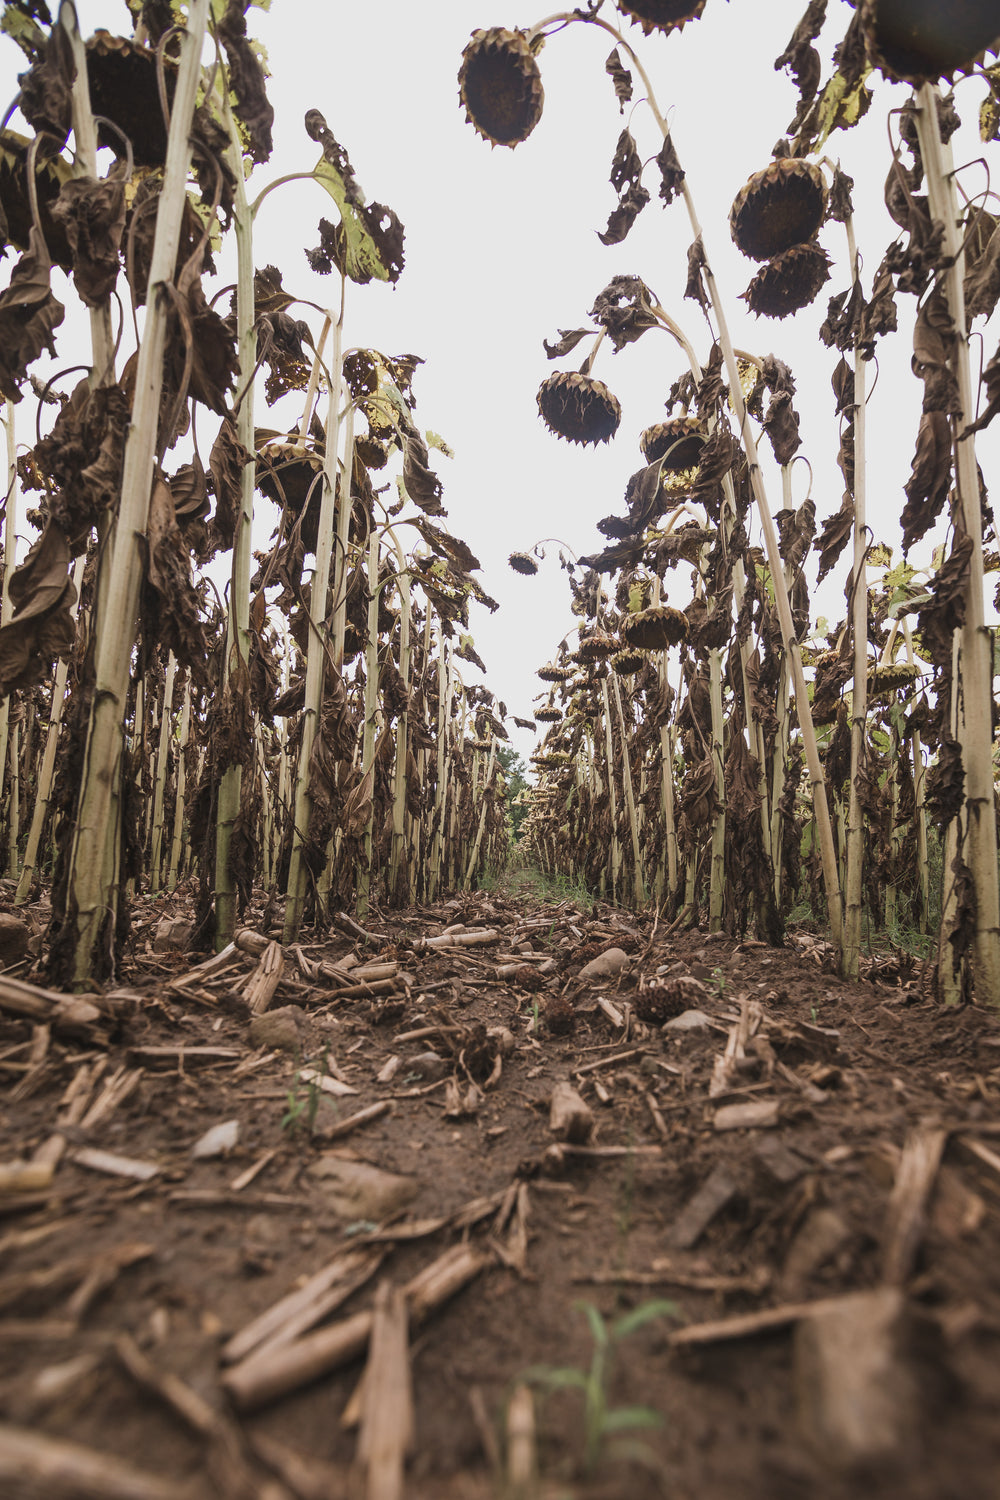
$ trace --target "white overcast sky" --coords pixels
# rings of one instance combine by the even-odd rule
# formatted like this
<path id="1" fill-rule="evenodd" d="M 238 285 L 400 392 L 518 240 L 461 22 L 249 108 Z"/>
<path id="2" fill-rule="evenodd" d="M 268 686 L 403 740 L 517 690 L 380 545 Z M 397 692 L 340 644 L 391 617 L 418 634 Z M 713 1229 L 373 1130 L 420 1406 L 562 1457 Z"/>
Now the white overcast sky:
<path id="1" fill-rule="evenodd" d="M 683 203 L 661 207 L 654 163 L 648 183 L 653 198 L 623 246 L 605 247 L 596 238 L 616 200 L 607 177 L 622 121 L 604 65 L 613 40 L 595 27 L 576 24 L 549 39 L 540 57 L 546 107 L 533 135 L 515 150 L 489 147 L 464 120 L 456 85 L 462 50 L 474 28 L 498 25 L 526 28 L 550 12 L 513 0 L 379 0 L 378 4 L 274 0 L 269 16 L 251 9 L 247 25 L 267 48 L 276 118 L 274 158 L 254 173 L 255 191 L 281 172 L 312 169 L 319 153 L 301 123 L 307 108 L 319 108 L 347 150 L 367 198 L 391 205 L 406 226 L 406 265 L 398 286 L 348 287 L 345 342 L 424 357 L 415 385 L 418 422 L 445 437 L 456 457 L 431 456 L 444 482 L 449 528 L 471 545 L 483 564 L 482 581 L 503 607 L 494 617 L 474 605 L 470 632 L 489 669 L 488 683 L 512 712 L 526 717 L 542 685 L 534 674 L 574 623 L 554 546 L 536 578 L 519 578 L 506 565 L 507 554 L 553 535 L 581 554 L 603 545 L 594 522 L 620 507 L 628 476 L 642 464 L 637 434 L 662 417 L 665 393 L 685 365 L 670 339 L 654 331 L 616 356 L 606 344 L 594 370 L 618 395 L 625 413 L 617 438 L 597 450 L 568 445 L 545 432 L 534 405 L 538 384 L 556 368 L 578 368 L 584 349 L 553 365 L 541 347 L 558 329 L 584 326 L 596 295 L 617 274 L 639 274 L 683 326 L 703 359 L 710 334 L 695 303 L 682 301 L 690 229 Z M 827 224 L 820 238 L 835 260 L 833 278 L 811 309 L 783 323 L 754 319 L 738 298 L 757 268 L 731 245 L 727 211 L 749 174 L 766 166 L 795 109 L 795 87 L 772 67 L 805 8 L 805 0 L 709 0 L 701 20 L 672 35 L 645 37 L 606 1 L 602 15 L 618 23 L 643 57 L 690 183 L 737 346 L 786 360 L 795 375 L 819 523 L 839 507 L 842 493 L 830 377 L 839 356 L 817 339 L 829 295 L 849 285 L 842 226 Z M 899 299 L 901 332 L 878 346 L 879 376 L 869 408 L 871 521 L 877 538 L 899 548 L 898 520 L 915 440 L 921 388 L 909 372 L 911 299 Z M 895 231 L 882 205 L 882 188 L 890 159 L 885 116 L 909 91 L 875 77 L 876 104 L 857 130 L 837 133 L 826 146 L 851 175 L 867 285 Z M 315 184 L 294 184 L 269 197 L 256 228 L 257 264 L 277 263 L 287 289 L 326 304 L 333 282 L 311 275 L 303 251 L 318 242 L 316 223 L 332 206 Z M 959 163 L 983 154 L 975 126 L 982 85 L 961 83 L 957 103 L 967 126 L 954 143 Z M 130 30 L 124 2 L 81 0 L 82 29 Z M 843 0 L 832 0 L 820 48 L 825 70 L 853 12 Z M 627 117 L 644 158 L 661 144 L 648 109 L 634 103 Z M 816 607 L 832 619 L 841 617 L 847 553 Z M 978 450 L 988 485 L 998 483 L 998 442 L 991 430 Z M 20 53 L 4 42 L 11 96 Z M 974 166 L 967 178 L 971 194 L 983 191 L 986 174 Z M 795 503 L 806 496 L 806 469 L 797 465 Z M 534 737 L 511 729 L 516 747 L 528 754 Z M 996 328 L 986 327 L 984 359 L 995 349 Z"/>

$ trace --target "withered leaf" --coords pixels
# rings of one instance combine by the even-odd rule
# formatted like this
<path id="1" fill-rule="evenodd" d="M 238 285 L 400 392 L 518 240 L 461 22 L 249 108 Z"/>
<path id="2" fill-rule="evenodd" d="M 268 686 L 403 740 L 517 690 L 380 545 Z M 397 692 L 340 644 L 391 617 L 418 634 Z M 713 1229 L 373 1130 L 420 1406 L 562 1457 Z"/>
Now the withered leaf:
<path id="1" fill-rule="evenodd" d="M 640 181 L 642 169 L 642 161 L 630 130 L 626 128 L 620 134 L 611 166 L 610 181 L 616 192 L 621 194 L 623 189 L 634 185 Z"/>
<path id="2" fill-rule="evenodd" d="M 611 340 L 615 352 L 619 352 L 627 344 L 634 342 L 649 329 L 658 325 L 652 310 L 657 298 L 639 277 L 622 275 L 614 278 L 597 297 L 589 313 Z"/>
<path id="3" fill-rule="evenodd" d="M 53 297 L 50 285 L 51 266 L 38 230 L 33 227 L 30 232 L 29 247 L 14 266 L 8 287 L 0 295 L 0 394 L 15 403 L 21 400 L 20 385 L 27 375 L 27 368 L 44 349 L 55 356 L 54 329 L 64 321 L 64 306 Z"/>
<path id="4" fill-rule="evenodd" d="M 740 456 L 741 448 L 727 424 L 720 420 L 700 452 L 695 480 L 692 489 L 692 495 L 703 499 L 712 494 Z"/>
<path id="5" fill-rule="evenodd" d="M 226 417 L 221 424 L 210 454 L 209 464 L 216 500 L 216 508 L 211 525 L 212 538 L 217 548 L 232 546 L 236 523 L 242 501 L 242 473 L 252 456 L 238 439 L 235 425 L 230 417 Z"/>
<path id="6" fill-rule="evenodd" d="M 961 405 L 957 380 L 949 365 L 955 349 L 954 324 L 943 288 L 938 286 L 919 308 L 914 330 L 912 364 L 913 371 L 924 383 L 923 411 L 957 413 Z"/>
<path id="7" fill-rule="evenodd" d="M 630 185 L 609 217 L 606 229 L 598 234 L 600 241 L 607 246 L 624 242 L 638 215 L 649 202 L 650 196 L 647 190 L 638 183 Z"/>
<path id="8" fill-rule="evenodd" d="M 200 201 L 209 210 L 217 207 L 225 229 L 230 225 L 235 201 L 236 179 L 228 159 L 229 135 L 207 103 L 195 109 L 190 134 L 193 173 L 201 190 Z"/>
<path id="9" fill-rule="evenodd" d="M 922 413 L 918 429 L 916 449 L 909 478 L 903 489 L 908 499 L 900 518 L 903 532 L 902 547 L 904 553 L 931 528 L 943 509 L 950 488 L 952 471 L 952 444 L 951 423 L 946 413 L 938 411 Z"/>
<path id="10" fill-rule="evenodd" d="M 961 744 L 947 733 L 941 735 L 936 761 L 928 768 L 926 783 L 926 806 L 939 831 L 943 833 L 949 823 L 961 812 L 965 797 L 965 776 Z"/>
<path id="11" fill-rule="evenodd" d="M 987 318 L 991 316 L 1000 298 L 1000 224 L 996 224 L 981 252 L 972 264 L 968 244 L 966 250 L 966 273 L 964 283 L 966 313 L 969 318 L 981 315 Z"/>
<path id="12" fill-rule="evenodd" d="M 833 177 L 828 200 L 827 217 L 837 222 L 846 223 L 853 213 L 851 193 L 854 186 L 854 180 L 837 165 L 833 170 Z"/>
<path id="13" fill-rule="evenodd" d="M 687 258 L 688 271 L 684 294 L 685 299 L 696 300 L 707 315 L 709 309 L 709 302 L 707 292 L 702 279 L 702 271 L 708 265 L 702 236 L 700 234 L 689 248 Z"/>
<path id="14" fill-rule="evenodd" d="M 986 427 L 1000 410 L 1000 344 L 985 368 L 981 379 L 986 392 L 987 404 L 975 423 L 966 428 L 963 438 L 967 433 L 973 433 Z"/>
<path id="15" fill-rule="evenodd" d="M 663 201 L 665 206 L 670 204 L 681 191 L 685 176 L 676 153 L 671 136 L 667 135 L 656 158 L 660 174 L 659 196 Z"/>
<path id="16" fill-rule="evenodd" d="M 179 286 L 170 290 L 172 306 L 165 363 L 171 372 L 174 386 L 183 396 L 185 390 L 196 400 L 221 416 L 228 414 L 227 398 L 239 371 L 239 365 L 234 331 L 207 302 L 199 280 L 194 280 L 186 296 Z"/>
<path id="17" fill-rule="evenodd" d="M 888 265 L 888 260 L 884 259 L 875 274 L 871 298 L 862 311 L 857 336 L 858 347 L 866 359 L 870 359 L 874 353 L 876 337 L 897 330 L 897 311 L 894 297 L 895 287 L 893 277 Z"/>
<path id="18" fill-rule="evenodd" d="M 619 105 L 620 113 L 624 113 L 625 105 L 631 101 L 633 94 L 632 74 L 622 64 L 618 49 L 614 48 L 606 60 L 605 65 L 605 70 L 612 80 Z"/>
<path id="19" fill-rule="evenodd" d="M 69 656 L 75 636 L 75 627 L 71 612 L 77 594 L 69 576 L 70 548 L 63 530 L 50 520 L 24 559 L 11 576 L 9 590 L 14 609 L 13 619 L 0 629 L 0 697 L 40 681 L 49 670 L 54 658 Z"/>
<path id="20" fill-rule="evenodd" d="M 779 536 L 779 553 L 790 569 L 797 572 L 801 567 L 812 543 L 815 532 L 816 510 L 815 503 L 808 498 L 797 511 L 779 510 L 775 515 Z"/>
<path id="21" fill-rule="evenodd" d="M 792 77 L 800 94 L 799 116 L 804 112 L 804 108 L 814 97 L 818 89 L 821 75 L 821 61 L 818 53 L 811 43 L 820 35 L 826 15 L 826 0 L 810 0 L 807 10 L 798 23 L 784 51 L 774 62 L 775 71 L 788 70 Z"/>
<path id="22" fill-rule="evenodd" d="M 404 451 L 403 470 L 403 483 L 410 498 L 425 514 L 439 516 L 447 513 L 441 502 L 442 486 L 439 476 L 430 469 L 428 448 L 422 437 L 415 430 L 407 434 Z"/>
<path id="23" fill-rule="evenodd" d="M 320 221 L 321 243 L 317 250 L 305 252 L 312 269 L 320 274 L 329 274 L 334 265 L 358 284 L 365 284 L 374 278 L 396 282 L 403 268 L 403 225 L 393 211 L 380 203 L 366 204 L 345 149 L 334 137 L 320 111 L 311 108 L 305 115 L 305 128 L 310 137 L 321 144 L 323 157 L 314 174 L 318 182 L 331 194 L 341 214 L 341 224 L 335 228 L 325 220 Z"/>
<path id="24" fill-rule="evenodd" d="M 852 414 L 855 406 L 855 379 L 853 370 L 842 356 L 831 378 L 831 383 L 836 399 L 836 415 Z"/>
<path id="25" fill-rule="evenodd" d="M 854 520 L 854 506 L 852 496 L 848 493 L 844 497 L 840 510 L 828 519 L 824 524 L 816 545 L 819 555 L 819 563 L 817 581 L 821 581 L 829 573 L 852 536 Z"/>
<path id="26" fill-rule="evenodd" d="M 725 396 L 727 389 L 723 380 L 723 353 L 721 345 L 716 341 L 712 347 L 707 365 L 704 367 L 702 377 L 698 383 L 695 398 L 695 406 L 699 416 L 704 416 L 717 410 Z"/>
<path id="27" fill-rule="evenodd" d="M 864 305 L 864 299 L 860 281 L 855 281 L 849 290 L 835 295 L 829 299 L 827 316 L 820 328 L 820 336 L 826 347 L 835 347 L 843 353 L 854 348 L 857 337 Z"/>
<path id="28" fill-rule="evenodd" d="M 801 444 L 799 432 L 799 417 L 793 405 L 791 392 L 783 389 L 774 393 L 764 415 L 763 426 L 772 446 L 776 462 L 783 466 L 789 463 Z"/>
<path id="29" fill-rule="evenodd" d="M 562 357 L 571 352 L 579 344 L 581 340 L 591 335 L 592 331 L 588 329 L 567 330 L 558 329 L 559 338 L 551 343 L 543 339 L 543 347 L 548 359 Z"/>
<path id="30" fill-rule="evenodd" d="M 935 572 L 928 587 L 933 599 L 917 610 L 918 629 L 924 646 L 935 665 L 946 666 L 950 662 L 954 631 L 965 624 L 967 591 L 973 545 L 971 537 L 965 533 L 955 533 L 951 550 L 941 566 Z"/>
<path id="31" fill-rule="evenodd" d="M 197 594 L 192 581 L 189 554 L 178 526 L 170 486 L 161 475 L 153 482 L 146 537 L 146 566 L 142 602 L 143 627 L 148 638 L 167 645 L 180 663 L 189 669 L 194 680 L 203 683 L 207 681 L 205 662 L 208 654 Z"/>
<path id="32" fill-rule="evenodd" d="M 62 24 L 53 26 L 47 38 L 41 58 L 26 73 L 19 75 L 20 95 L 19 106 L 25 118 L 37 133 L 53 136 L 62 148 L 72 124 L 72 89 L 76 71 L 70 38 Z"/>
<path id="33" fill-rule="evenodd" d="M 230 0 L 217 29 L 226 53 L 230 82 L 235 98 L 235 115 L 245 129 L 249 139 L 251 159 L 256 163 L 266 162 L 271 156 L 274 111 L 267 98 L 263 68 L 248 39 L 243 0 Z"/>
<path id="34" fill-rule="evenodd" d="M 109 297 L 116 283 L 120 266 L 120 250 L 125 221 L 125 183 L 127 163 L 116 162 L 102 181 L 85 176 L 72 179 L 65 184 L 51 209 L 52 217 L 63 225 L 72 251 L 74 284 L 81 299 L 88 307 L 96 307 Z"/>

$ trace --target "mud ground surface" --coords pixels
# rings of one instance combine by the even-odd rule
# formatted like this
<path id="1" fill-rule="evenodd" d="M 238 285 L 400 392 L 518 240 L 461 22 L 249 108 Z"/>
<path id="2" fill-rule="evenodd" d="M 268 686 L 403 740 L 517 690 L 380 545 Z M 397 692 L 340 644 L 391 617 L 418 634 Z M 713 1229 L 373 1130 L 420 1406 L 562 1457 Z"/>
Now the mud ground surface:
<path id="1" fill-rule="evenodd" d="M 302 1500 L 378 1493 L 375 1472 L 413 1419 L 402 1494 L 422 1500 L 547 1496 L 767 1500 L 797 1497 L 995 1500 L 1000 1455 L 1000 1017 L 974 1007 L 946 1011 L 925 996 L 920 974 L 888 953 L 856 984 L 835 977 L 823 942 L 800 930 L 779 950 L 697 930 L 681 932 L 611 906 L 546 903 L 512 885 L 401 913 L 369 912 L 365 940 L 343 927 L 281 953 L 259 907 L 221 967 L 185 950 L 184 899 L 140 902 L 133 950 L 115 992 L 82 1006 L 0 992 L 0 1494 Z"/>

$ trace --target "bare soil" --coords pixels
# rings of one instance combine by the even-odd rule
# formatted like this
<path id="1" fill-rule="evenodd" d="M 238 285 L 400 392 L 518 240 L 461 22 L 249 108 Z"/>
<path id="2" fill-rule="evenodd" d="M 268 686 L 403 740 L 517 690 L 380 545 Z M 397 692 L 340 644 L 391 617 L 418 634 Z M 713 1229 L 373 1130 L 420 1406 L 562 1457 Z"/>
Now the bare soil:
<path id="1" fill-rule="evenodd" d="M 548 902 L 511 886 L 401 913 L 369 912 L 366 943 L 344 928 L 285 954 L 280 980 L 262 1015 L 250 1010 L 280 955 L 237 948 L 224 969 L 192 972 L 205 955 L 183 952 L 183 897 L 139 902 L 134 947 L 118 989 L 87 1007 L 23 1014 L 0 980 L 0 1495 L 303 1499 L 384 1493 L 412 1381 L 413 1431 L 402 1494 L 424 1500 L 536 1495 L 697 1500 L 996 1499 L 1000 1458 L 1000 1017 L 978 1008 L 940 1009 L 907 959 L 889 953 L 854 984 L 837 978 L 823 942 L 800 930 L 779 950 L 697 930 L 671 932 L 644 913 Z M 329 1266 L 327 1296 L 300 1327 L 283 1303 L 270 1330 L 233 1337 Z M 409 1288 L 408 1358 L 385 1332 L 388 1286 Z M 412 1279 L 443 1257 L 456 1283 L 424 1298 Z M 587 1404 L 582 1384 L 601 1331 L 611 1334 L 606 1367 Z M 418 951 L 451 925 L 495 940 Z M 580 977 L 587 961 L 617 947 L 627 956 L 616 974 Z M 399 966 L 346 994 L 350 962 Z M 577 1090 L 566 1123 L 552 1129 L 551 1096 L 561 1082 Z M 632 1426 L 629 1411 L 601 1427 L 601 1412 L 650 1407 L 659 1425 Z M 662 1029 L 693 1009 L 708 1019 L 695 1029 Z M 339 1329 L 361 1330 L 345 1360 L 336 1357 Z M 650 1317 L 615 1337 L 616 1321 L 643 1307 Z M 367 1354 L 369 1403 L 356 1397 Z"/>

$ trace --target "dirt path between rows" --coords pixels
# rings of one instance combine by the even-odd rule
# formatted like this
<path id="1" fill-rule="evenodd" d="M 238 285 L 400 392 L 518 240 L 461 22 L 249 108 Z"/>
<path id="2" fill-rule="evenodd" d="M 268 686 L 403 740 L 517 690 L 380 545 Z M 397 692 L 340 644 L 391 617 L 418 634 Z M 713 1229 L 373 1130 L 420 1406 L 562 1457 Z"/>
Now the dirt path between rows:
<path id="1" fill-rule="evenodd" d="M 288 1500 L 406 1496 L 410 1500 L 670 1496 L 674 1500 L 996 1499 L 1000 1446 L 1000 1017 L 974 1008 L 943 1010 L 925 997 L 920 975 L 889 954 L 855 985 L 831 974 L 823 942 L 800 930 L 781 951 L 700 931 L 676 932 L 610 906 L 545 902 L 511 886 L 401 913 L 370 912 L 362 935 L 344 918 L 327 939 L 282 952 L 254 908 L 233 952 L 207 964 L 186 951 L 183 900 L 140 902 L 134 952 L 115 992 L 80 1002 L 0 979 L 0 1496 Z"/>

